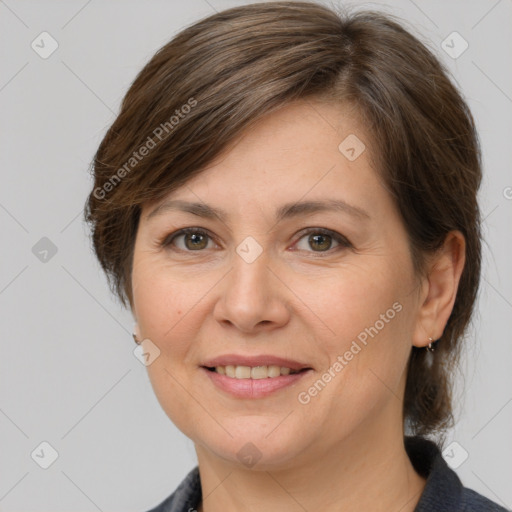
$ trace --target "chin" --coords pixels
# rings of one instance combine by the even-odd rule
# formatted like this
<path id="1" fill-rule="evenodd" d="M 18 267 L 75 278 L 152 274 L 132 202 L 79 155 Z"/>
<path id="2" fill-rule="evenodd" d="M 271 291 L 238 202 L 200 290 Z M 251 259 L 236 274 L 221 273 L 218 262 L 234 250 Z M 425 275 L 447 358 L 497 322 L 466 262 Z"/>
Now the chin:
<path id="1" fill-rule="evenodd" d="M 259 471 L 284 469 L 293 467 L 298 456 L 305 448 L 305 442 L 304 431 L 298 428 L 294 434 L 289 428 L 278 433 L 279 427 L 272 433 L 272 429 L 279 423 L 273 422 L 274 427 L 268 428 L 268 422 L 262 419 L 260 423 L 252 417 L 237 425 L 236 430 L 227 428 L 233 437 L 226 435 L 211 437 L 211 430 L 210 435 L 198 438 L 194 442 L 223 460 L 231 463 L 240 469 Z"/>

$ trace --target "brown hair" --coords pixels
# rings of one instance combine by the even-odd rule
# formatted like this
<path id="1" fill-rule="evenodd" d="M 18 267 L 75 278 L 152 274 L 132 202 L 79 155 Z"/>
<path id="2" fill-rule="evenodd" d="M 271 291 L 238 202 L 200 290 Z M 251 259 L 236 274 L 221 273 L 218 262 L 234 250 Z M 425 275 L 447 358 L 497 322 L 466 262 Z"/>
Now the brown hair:
<path id="1" fill-rule="evenodd" d="M 123 303 L 131 302 L 131 261 L 142 203 L 158 200 L 194 177 L 257 119 L 295 100 L 313 97 L 354 104 L 373 138 L 373 153 L 380 174 L 399 209 L 410 240 L 412 258 L 418 275 L 424 272 L 425 256 L 439 248 L 450 230 L 460 230 L 466 239 L 466 261 L 452 312 L 430 365 L 425 350 L 413 347 L 409 361 L 403 416 L 415 433 L 422 434 L 441 430 L 452 423 L 450 378 L 465 330 L 470 320 L 479 284 L 481 251 L 479 210 L 476 197 L 481 178 L 479 143 L 471 113 L 437 58 L 416 38 L 389 15 L 368 11 L 341 13 L 313 2 L 275 2 L 254 4 L 223 11 L 191 25 L 162 47 L 136 77 L 122 102 L 121 111 L 103 139 L 93 161 L 94 186 L 86 206 L 86 220 L 91 224 L 94 250 L 113 287 Z"/>

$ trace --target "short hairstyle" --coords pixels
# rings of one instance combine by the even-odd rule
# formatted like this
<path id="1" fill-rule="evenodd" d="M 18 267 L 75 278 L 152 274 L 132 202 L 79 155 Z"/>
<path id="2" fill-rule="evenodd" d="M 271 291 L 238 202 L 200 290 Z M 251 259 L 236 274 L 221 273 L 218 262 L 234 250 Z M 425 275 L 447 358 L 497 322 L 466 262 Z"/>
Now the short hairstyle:
<path id="1" fill-rule="evenodd" d="M 158 200 L 199 173 L 259 118 L 295 100 L 317 98 L 354 107 L 372 139 L 369 149 L 378 173 L 395 201 L 407 232 L 416 275 L 424 275 L 426 256 L 441 247 L 449 230 L 460 230 L 466 239 L 466 259 L 452 312 L 430 362 L 426 350 L 413 347 L 408 364 L 403 414 L 405 423 L 418 435 L 441 432 L 453 423 L 451 400 L 451 375 L 457 361 L 462 339 L 470 320 L 480 280 L 481 252 L 480 221 L 477 194 L 481 179 L 481 154 L 474 121 L 465 101 L 434 54 L 390 15 L 371 11 L 347 12 L 309 2 L 275 2 L 252 4 L 223 11 L 192 24 L 159 49 L 134 80 L 122 102 L 120 112 L 100 144 L 92 163 L 94 182 L 84 213 L 91 226 L 94 249 L 113 290 L 125 305 L 132 304 L 131 275 L 134 244 L 142 205 Z"/>

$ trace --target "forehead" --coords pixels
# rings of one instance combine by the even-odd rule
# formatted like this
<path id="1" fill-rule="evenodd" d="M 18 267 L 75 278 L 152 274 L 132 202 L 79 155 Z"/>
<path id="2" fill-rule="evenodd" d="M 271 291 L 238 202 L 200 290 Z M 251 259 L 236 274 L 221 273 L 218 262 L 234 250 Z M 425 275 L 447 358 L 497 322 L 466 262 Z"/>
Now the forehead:
<path id="1" fill-rule="evenodd" d="M 162 199 L 144 210 L 148 216 L 160 207 L 160 212 L 164 210 L 163 205 L 178 200 L 196 203 L 195 210 L 201 209 L 200 203 L 208 202 L 210 211 L 217 202 L 219 217 L 228 213 L 223 210 L 236 209 L 248 209 L 250 204 L 258 203 L 258 208 L 265 209 L 272 203 L 283 205 L 292 201 L 297 202 L 302 199 L 314 202 L 329 195 L 333 201 L 344 202 L 348 205 L 344 211 L 361 214 L 371 197 L 378 192 L 379 178 L 370 164 L 371 141 L 354 108 L 349 105 L 334 104 L 311 99 L 294 102 L 264 116 L 246 130 L 228 147 L 197 175 Z M 276 212 L 278 216 L 285 216 L 289 205 Z M 206 217 L 209 208 L 202 207 L 202 212 Z"/>

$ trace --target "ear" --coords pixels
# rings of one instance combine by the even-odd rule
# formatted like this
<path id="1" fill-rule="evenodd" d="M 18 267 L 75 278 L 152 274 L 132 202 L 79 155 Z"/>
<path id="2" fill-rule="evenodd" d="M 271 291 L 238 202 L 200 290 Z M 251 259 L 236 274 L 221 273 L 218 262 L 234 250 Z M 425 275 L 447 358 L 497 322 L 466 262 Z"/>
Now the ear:
<path id="1" fill-rule="evenodd" d="M 464 267 L 465 259 L 465 239 L 460 231 L 452 231 L 447 234 L 443 245 L 434 255 L 429 263 L 428 273 L 423 282 L 417 321 L 413 337 L 413 346 L 424 347 L 429 344 L 429 336 L 435 341 L 441 337 L 453 308 L 461 275 Z"/>

